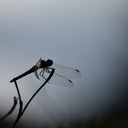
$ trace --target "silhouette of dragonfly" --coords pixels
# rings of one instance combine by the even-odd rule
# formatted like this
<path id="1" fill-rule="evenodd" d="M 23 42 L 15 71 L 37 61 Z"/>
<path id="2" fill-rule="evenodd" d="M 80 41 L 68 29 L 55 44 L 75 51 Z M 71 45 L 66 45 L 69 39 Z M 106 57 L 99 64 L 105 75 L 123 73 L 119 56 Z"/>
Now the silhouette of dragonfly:
<path id="1" fill-rule="evenodd" d="M 38 62 L 30 69 L 24 73 L 12 79 L 10 82 L 13 82 L 29 74 L 34 72 L 35 75 L 37 79 L 44 81 L 46 81 L 46 80 L 52 71 L 52 69 L 55 69 L 55 71 L 51 78 L 48 82 L 48 83 L 53 84 L 66 86 L 71 87 L 75 86 L 74 85 L 72 81 L 70 79 L 74 78 L 78 78 L 81 77 L 81 74 L 79 70 L 72 68 L 57 64 L 52 61 L 53 60 L 48 59 L 47 61 L 43 60 L 40 58 Z"/>

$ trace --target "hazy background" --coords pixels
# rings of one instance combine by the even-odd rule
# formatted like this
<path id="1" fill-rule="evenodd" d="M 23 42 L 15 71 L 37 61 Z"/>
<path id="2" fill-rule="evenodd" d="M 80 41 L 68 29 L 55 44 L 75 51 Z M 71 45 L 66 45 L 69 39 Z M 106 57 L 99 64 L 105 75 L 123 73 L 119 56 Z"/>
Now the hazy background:
<path id="1" fill-rule="evenodd" d="M 1 0 L 0 3 L 0 110 L 3 114 L 10 109 L 13 103 L 13 96 L 17 96 L 17 93 L 14 84 L 8 83 L 12 78 L 22 73 L 30 68 L 42 57 L 42 59 L 51 59 L 55 62 L 63 65 L 79 69 L 82 74 L 81 78 L 73 80 L 75 87 L 71 88 L 55 85 L 47 84 L 31 103 L 23 116 L 20 122 L 26 122 L 35 126 L 45 123 L 50 123 L 54 126 L 61 121 L 66 125 L 68 121 L 77 118 L 85 119 L 94 115 L 98 118 L 100 118 L 107 112 L 112 109 L 122 109 L 127 108 L 128 74 L 128 6 L 128 0 L 94 0 L 96 1 L 88 0 L 21 0 Z M 42 83 L 35 78 L 33 74 L 18 81 L 19 86 L 24 103 L 26 103 L 29 98 L 33 93 Z M 16 117 L 18 110 L 18 105 L 17 108 L 13 114 L 9 118 Z"/>

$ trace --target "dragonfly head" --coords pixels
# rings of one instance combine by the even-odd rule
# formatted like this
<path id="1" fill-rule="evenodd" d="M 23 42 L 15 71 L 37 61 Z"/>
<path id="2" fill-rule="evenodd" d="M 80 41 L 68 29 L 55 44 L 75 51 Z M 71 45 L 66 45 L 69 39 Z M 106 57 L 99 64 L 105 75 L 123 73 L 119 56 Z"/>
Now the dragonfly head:
<path id="1" fill-rule="evenodd" d="M 49 66 L 51 66 L 53 63 L 53 61 L 49 59 L 46 61 L 46 65 Z"/>
<path id="2" fill-rule="evenodd" d="M 34 67 L 35 68 L 34 71 L 35 69 L 34 73 L 35 75 L 39 80 L 39 77 L 37 71 L 39 68 L 44 68 L 48 66 L 51 66 L 53 63 L 53 61 L 49 59 L 47 61 L 41 60 L 41 57 L 40 59 Z"/>

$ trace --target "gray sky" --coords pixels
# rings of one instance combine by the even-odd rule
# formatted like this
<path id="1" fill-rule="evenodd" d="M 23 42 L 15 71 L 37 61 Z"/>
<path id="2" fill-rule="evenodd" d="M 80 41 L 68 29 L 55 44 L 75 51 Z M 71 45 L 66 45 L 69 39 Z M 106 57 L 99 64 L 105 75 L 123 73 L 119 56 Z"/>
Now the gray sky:
<path id="1" fill-rule="evenodd" d="M 57 63 L 67 66 L 79 69 L 82 74 L 81 78 L 73 80 L 75 87 L 73 88 L 69 88 L 61 86 L 47 84 L 40 93 L 30 105 L 23 118 L 23 122 L 28 116 L 30 121 L 36 119 L 38 119 L 37 124 L 42 122 L 42 118 L 45 119 L 54 123 L 59 120 L 62 114 L 64 119 L 79 117 L 87 117 L 93 114 L 100 114 L 108 109 L 110 106 L 123 104 L 126 96 L 124 90 L 128 89 L 126 85 L 126 76 L 128 69 L 127 65 L 128 63 L 128 55 L 127 51 L 128 47 L 127 39 L 128 25 L 128 6 L 128 2 L 125 0 L 97 0 L 93 1 L 87 0 L 35 0 L 10 0 L 0 0 L 0 57 L 1 61 L 0 72 L 0 95 L 0 108 L 8 110 L 12 104 L 12 98 L 17 95 L 14 85 L 9 83 L 12 78 L 24 72 L 36 63 L 41 56 L 44 59 L 51 59 Z M 25 101 L 29 98 L 34 90 L 38 88 L 41 82 L 36 79 L 33 74 L 18 81 L 23 97 Z M 39 114 L 42 117 L 38 118 Z M 15 114 L 13 114 L 14 118 Z"/>

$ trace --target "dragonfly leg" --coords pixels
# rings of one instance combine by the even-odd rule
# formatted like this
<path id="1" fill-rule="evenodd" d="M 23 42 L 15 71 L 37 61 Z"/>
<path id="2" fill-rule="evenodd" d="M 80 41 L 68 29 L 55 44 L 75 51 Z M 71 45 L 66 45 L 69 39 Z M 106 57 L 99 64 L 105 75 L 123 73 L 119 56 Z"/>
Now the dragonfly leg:
<path id="1" fill-rule="evenodd" d="M 43 69 L 39 74 L 40 76 L 44 75 L 44 73 L 45 69 Z"/>
<path id="2" fill-rule="evenodd" d="M 38 74 L 46 80 L 47 78 L 44 77 L 45 68 Z"/>
<path id="3" fill-rule="evenodd" d="M 45 68 L 38 74 L 46 80 L 47 79 L 44 75 L 45 71 L 47 72 L 45 73 L 51 73 L 53 69 L 54 68 L 51 68 L 47 67 L 49 68 Z M 50 69 L 52 70 L 49 70 Z"/>

